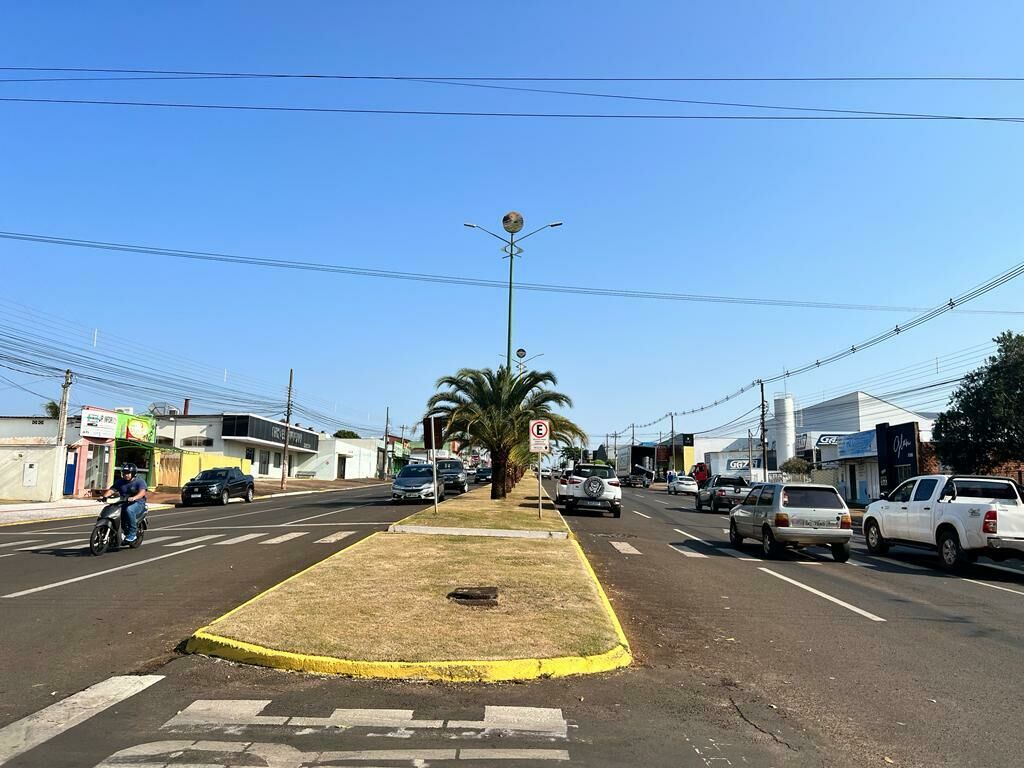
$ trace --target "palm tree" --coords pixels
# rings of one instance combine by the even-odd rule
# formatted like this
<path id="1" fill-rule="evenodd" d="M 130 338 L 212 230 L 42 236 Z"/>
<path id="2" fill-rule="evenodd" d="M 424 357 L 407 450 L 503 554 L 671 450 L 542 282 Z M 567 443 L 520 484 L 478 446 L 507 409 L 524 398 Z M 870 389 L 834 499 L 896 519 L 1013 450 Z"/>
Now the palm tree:
<path id="1" fill-rule="evenodd" d="M 57 402 L 50 400 L 43 404 L 45 415 L 50 418 L 59 418 L 60 414 L 60 406 Z"/>
<path id="2" fill-rule="evenodd" d="M 503 366 L 496 369 L 462 369 L 452 376 L 444 376 L 437 381 L 438 392 L 427 402 L 427 416 L 441 416 L 445 422 L 445 439 L 486 449 L 490 454 L 493 472 L 491 499 L 504 498 L 513 483 L 521 477 L 528 463 L 529 421 L 533 419 L 548 419 L 551 423 L 552 440 L 572 443 L 586 438 L 584 431 L 569 419 L 554 412 L 553 407 L 572 407 L 572 400 L 566 395 L 547 387 L 557 385 L 557 379 L 552 372 L 527 371 L 518 375 L 510 375 L 508 367 Z"/>

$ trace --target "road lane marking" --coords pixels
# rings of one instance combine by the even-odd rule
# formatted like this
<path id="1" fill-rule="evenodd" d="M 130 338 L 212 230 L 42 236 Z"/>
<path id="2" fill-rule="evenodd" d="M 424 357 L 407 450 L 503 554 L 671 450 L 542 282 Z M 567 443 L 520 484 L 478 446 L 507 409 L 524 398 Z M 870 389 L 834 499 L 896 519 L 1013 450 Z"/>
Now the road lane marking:
<path id="1" fill-rule="evenodd" d="M 207 519 L 198 521 L 199 522 L 208 523 L 228 519 L 233 519 L 238 517 L 277 511 L 289 508 L 287 507 L 277 507 L 275 508 L 258 509 L 247 512 Z M 164 530 L 171 530 L 188 526 L 191 523 L 177 524 L 164 528 Z"/>
<path id="2" fill-rule="evenodd" d="M 647 519 L 651 519 L 651 516 L 648 515 L 635 510 L 633 510 L 633 513 L 638 515 Z"/>
<path id="3" fill-rule="evenodd" d="M 707 555 L 697 552 L 690 551 L 682 548 L 675 544 L 669 543 L 668 546 L 678 553 L 691 558 L 702 558 L 707 559 Z"/>
<path id="4" fill-rule="evenodd" d="M 148 544 L 154 544 L 171 540 L 179 538 L 179 536 L 175 535 L 169 536 L 159 536 L 155 538 L 145 538 L 144 542 Z"/>
<path id="5" fill-rule="evenodd" d="M 292 532 L 270 539 L 261 542 L 261 544 L 269 545 L 282 543 L 296 538 L 308 535 L 309 531 L 303 531 L 299 532 Z"/>
<path id="6" fill-rule="evenodd" d="M 326 544 L 335 543 L 355 533 L 355 531 L 340 531 L 335 533 L 314 542 L 320 544 Z"/>
<path id="7" fill-rule="evenodd" d="M 133 696 L 163 679 L 163 675 L 138 675 L 113 677 L 94 685 L 0 729 L 0 765 L 78 725 L 112 706 Z"/>
<path id="8" fill-rule="evenodd" d="M 21 548 L 17 551 L 48 550 L 56 549 L 67 545 L 76 543 L 85 546 L 88 542 L 84 541 L 80 536 L 76 538 L 52 543 L 42 543 L 31 546 Z"/>
<path id="9" fill-rule="evenodd" d="M 4 554 L 0 555 L 0 558 L 15 556 L 16 553 L 11 553 L 7 554 Z"/>
<path id="10" fill-rule="evenodd" d="M 908 563 L 897 560 L 869 555 L 864 556 L 871 560 L 887 564 L 912 570 L 927 572 L 934 572 L 935 569 Z"/>
<path id="11" fill-rule="evenodd" d="M 333 510 L 328 512 L 315 515 L 288 523 L 282 524 L 283 525 L 296 525 L 304 522 L 310 520 L 333 514 L 349 511 L 356 508 L 354 507 L 348 507 L 343 509 Z"/>
<path id="12" fill-rule="evenodd" d="M 641 555 L 642 553 L 630 544 L 624 542 L 610 541 L 610 545 L 622 554 L 634 555 Z"/>
<path id="13" fill-rule="evenodd" d="M 822 565 L 822 561 L 812 561 L 806 560 L 804 561 L 797 561 L 797 564 L 809 566 Z"/>
<path id="14" fill-rule="evenodd" d="M 4 548 L 13 547 L 21 545 L 27 545 L 35 543 L 42 540 L 33 539 L 31 540 L 25 540 L 6 543 L 0 544 L 0 548 Z"/>
<path id="15" fill-rule="evenodd" d="M 266 533 L 251 533 L 249 534 L 241 535 L 233 538 L 214 543 L 214 545 L 230 545 L 261 537 L 266 535 Z"/>
<path id="16" fill-rule="evenodd" d="M 678 533 L 688 538 L 696 541 L 707 546 L 711 546 L 707 542 L 680 529 L 674 528 L 673 530 Z"/>
<path id="17" fill-rule="evenodd" d="M 778 573 L 768 568 L 763 567 L 759 567 L 758 570 L 791 584 L 849 610 L 873 621 L 878 622 L 885 622 L 885 619 L 848 603 L 821 591 Z"/>
<path id="18" fill-rule="evenodd" d="M 662 501 L 658 499 L 654 499 L 657 503 L 668 506 L 667 505 L 670 503 Z"/>
<path id="19" fill-rule="evenodd" d="M 1024 571 L 1014 568 L 1006 566 L 987 563 L 977 563 L 978 566 L 1001 571 L 1013 574 L 1020 577 L 1024 577 Z"/>
<path id="20" fill-rule="evenodd" d="M 726 520 L 730 520 L 731 519 L 729 516 L 725 515 L 719 515 L 719 517 Z"/>
<path id="21" fill-rule="evenodd" d="M 219 538 L 225 534 L 213 534 L 209 535 L 205 535 L 165 545 L 169 547 L 184 547 L 217 538 Z"/>
<path id="22" fill-rule="evenodd" d="M 1024 596 L 1024 592 L 997 585 L 971 579 L 967 578 L 961 580 L 971 583 L 1002 591 Z"/>

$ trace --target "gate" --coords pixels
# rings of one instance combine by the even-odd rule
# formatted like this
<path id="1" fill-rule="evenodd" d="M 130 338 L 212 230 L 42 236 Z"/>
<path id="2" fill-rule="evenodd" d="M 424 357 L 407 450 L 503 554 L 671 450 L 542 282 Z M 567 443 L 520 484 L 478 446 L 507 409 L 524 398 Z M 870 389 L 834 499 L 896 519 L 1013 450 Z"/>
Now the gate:
<path id="1" fill-rule="evenodd" d="M 176 452 L 160 452 L 158 483 L 162 485 L 177 487 L 182 486 L 181 475 L 181 454 Z"/>

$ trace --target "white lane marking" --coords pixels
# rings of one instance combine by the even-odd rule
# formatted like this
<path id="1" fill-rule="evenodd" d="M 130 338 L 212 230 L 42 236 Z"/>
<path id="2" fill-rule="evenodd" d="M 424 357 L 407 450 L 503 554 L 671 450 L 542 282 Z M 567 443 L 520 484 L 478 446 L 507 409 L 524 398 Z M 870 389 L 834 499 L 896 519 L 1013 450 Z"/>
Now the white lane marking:
<path id="1" fill-rule="evenodd" d="M 171 540 L 179 538 L 179 536 L 175 535 L 169 536 L 159 536 L 155 538 L 145 538 L 145 544 L 154 544 Z"/>
<path id="2" fill-rule="evenodd" d="M 807 560 L 803 561 L 797 561 L 797 564 L 809 566 L 814 566 L 823 564 L 822 561 L 812 561 Z"/>
<path id="3" fill-rule="evenodd" d="M 0 596 L 0 598 L 15 598 L 55 588 L 115 572 L 194 551 L 203 548 L 204 544 L 143 560 L 136 561 L 124 565 L 45 585 Z"/>
<path id="4" fill-rule="evenodd" d="M 668 505 L 668 502 L 665 502 L 658 499 L 653 499 L 658 503 L 664 505 Z"/>
<path id="5" fill-rule="evenodd" d="M 622 554 L 634 555 L 641 555 L 642 553 L 630 544 L 625 542 L 609 541 L 610 545 Z"/>
<path id="6" fill-rule="evenodd" d="M 41 540 L 31 539 L 33 540 L 28 540 L 18 541 L 0 544 L 0 548 L 15 547 L 15 546 L 32 544 L 37 542 Z"/>
<path id="7" fill-rule="evenodd" d="M 758 570 L 798 587 L 871 620 L 877 622 L 884 622 L 887 620 L 816 589 L 764 567 L 760 567 Z"/>
<path id="8" fill-rule="evenodd" d="M 503 759 L 516 760 L 546 760 L 569 761 L 570 757 L 568 750 L 527 748 L 518 749 L 508 748 L 460 748 L 459 753 L 459 760 L 499 760 Z"/>
<path id="9" fill-rule="evenodd" d="M 1024 596 L 1024 592 L 997 585 L 971 579 L 965 578 L 961 580 L 971 583 L 992 588 L 998 590 Z"/>
<path id="10" fill-rule="evenodd" d="M 633 510 L 633 513 L 638 515 L 647 519 L 651 519 L 651 516 L 645 514 L 635 510 Z"/>
<path id="11" fill-rule="evenodd" d="M 114 705 L 131 697 L 163 679 L 161 675 L 120 676 L 107 679 L 0 729 L 0 765 L 74 727 Z"/>
<path id="12" fill-rule="evenodd" d="M 214 545 L 230 545 L 258 538 L 267 535 L 264 533 L 250 533 L 215 543 Z"/>
<path id="13" fill-rule="evenodd" d="M 16 553 L 11 553 L 7 554 L 4 554 L 0 555 L 0 558 L 15 556 Z"/>
<path id="14" fill-rule="evenodd" d="M 52 543 L 42 543 L 31 546 L 21 548 L 17 551 L 47 550 L 56 549 L 67 545 L 76 543 L 85 546 L 88 542 L 84 541 L 80 536 L 76 538 Z"/>
<path id="15" fill-rule="evenodd" d="M 320 544 L 326 544 L 335 543 L 355 533 L 355 531 L 340 531 L 335 533 L 314 542 Z"/>
<path id="16" fill-rule="evenodd" d="M 934 572 L 935 569 L 925 567 L 913 564 L 907 563 L 897 560 L 869 555 L 865 555 L 868 559 L 882 563 L 912 570 L 927 572 Z"/>
<path id="17" fill-rule="evenodd" d="M 302 531 L 300 532 L 293 532 L 267 540 L 261 542 L 261 544 L 278 544 L 303 536 L 308 535 L 309 531 Z"/>
<path id="18" fill-rule="evenodd" d="M 729 516 L 725 515 L 719 515 L 719 517 L 726 520 L 730 520 L 731 519 Z"/>
<path id="19" fill-rule="evenodd" d="M 707 542 L 680 529 L 674 528 L 673 530 L 678 533 L 688 538 L 696 541 L 700 543 L 705 545 L 710 546 Z"/>
<path id="20" fill-rule="evenodd" d="M 205 535 L 165 545 L 169 547 L 184 547 L 217 538 L 219 538 L 225 534 L 213 534 L 209 535 Z"/>
<path id="21" fill-rule="evenodd" d="M 288 507 L 278 507 L 274 508 L 258 509 L 247 512 L 207 519 L 198 522 L 208 523 L 228 519 L 233 519 L 238 517 L 270 512 L 279 511 Z M 165 530 L 172 530 L 188 526 L 191 523 L 183 523 L 163 528 Z"/>
<path id="22" fill-rule="evenodd" d="M 1013 574 L 1020 577 L 1024 577 L 1024 571 L 1015 568 L 999 565 L 987 563 L 978 563 L 976 564 L 982 567 L 997 570 Z"/>
<path id="23" fill-rule="evenodd" d="M 707 559 L 707 555 L 697 552 L 690 551 L 683 549 L 676 545 L 669 543 L 668 546 L 678 553 L 691 558 L 702 558 Z"/>
<path id="24" fill-rule="evenodd" d="M 349 511 L 356 508 L 354 507 L 349 507 L 341 509 L 335 510 L 324 513 L 315 515 L 288 523 L 282 524 L 283 525 L 296 525 L 304 522 L 310 520 L 333 514 Z"/>
<path id="25" fill-rule="evenodd" d="M 726 534 L 730 533 L 729 529 L 721 529 L 722 531 L 722 533 Z"/>

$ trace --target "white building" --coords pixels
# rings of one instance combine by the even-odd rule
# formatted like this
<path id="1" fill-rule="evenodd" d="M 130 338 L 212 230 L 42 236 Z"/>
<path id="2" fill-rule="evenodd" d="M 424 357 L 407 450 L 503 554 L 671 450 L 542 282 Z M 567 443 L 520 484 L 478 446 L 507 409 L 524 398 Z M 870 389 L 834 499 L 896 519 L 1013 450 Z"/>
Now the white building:
<path id="1" fill-rule="evenodd" d="M 302 473 L 312 473 L 312 477 L 325 480 L 342 479 L 365 479 L 379 476 L 379 463 L 384 443 L 383 439 L 375 438 L 357 439 L 337 438 L 321 433 L 319 441 L 319 448 L 316 455 L 305 460 L 296 470 Z"/>
<path id="2" fill-rule="evenodd" d="M 58 464 L 56 447 L 57 443 L 58 419 L 42 417 L 0 417 L 0 499 L 35 501 L 49 501 L 54 484 L 59 481 L 54 475 L 55 471 L 64 472 L 63 461 Z"/>

